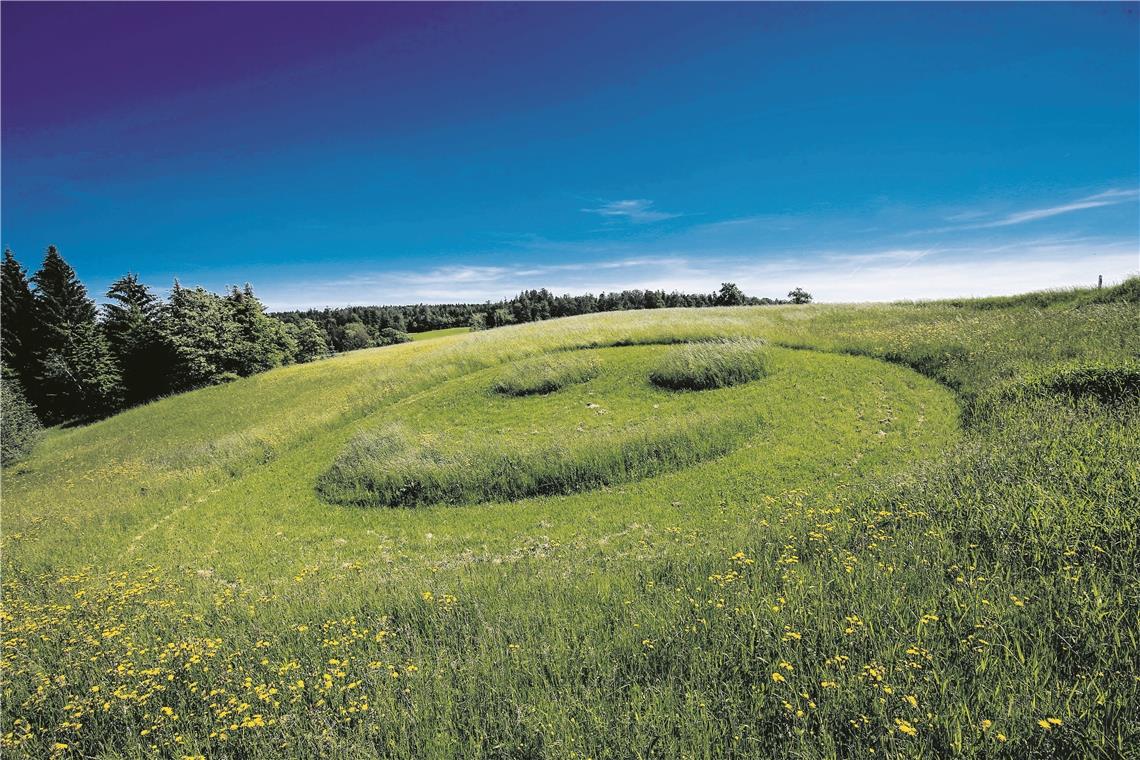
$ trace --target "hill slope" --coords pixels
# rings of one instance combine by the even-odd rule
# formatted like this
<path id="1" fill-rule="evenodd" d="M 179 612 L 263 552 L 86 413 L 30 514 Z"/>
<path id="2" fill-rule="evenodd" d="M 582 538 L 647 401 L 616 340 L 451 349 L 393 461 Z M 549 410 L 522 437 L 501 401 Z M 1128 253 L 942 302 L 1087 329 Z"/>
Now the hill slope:
<path id="1" fill-rule="evenodd" d="M 1073 308 L 925 306 L 763 307 L 600 314 L 357 352 L 155 402 L 82 429 L 53 431 L 32 458 L 4 474 L 4 747 L 17 754 L 518 756 L 845 755 L 876 749 L 908 754 L 1120 752 L 1136 738 L 1137 652 L 1135 527 L 1140 479 L 1132 362 L 1140 349 L 1134 304 L 1091 304 Z M 713 390 L 675 391 L 654 387 L 648 379 L 682 342 L 736 337 L 764 338 L 765 373 L 756 380 Z M 542 357 L 588 356 L 599 368 L 537 395 L 508 396 L 495 388 Z M 1081 393 L 1007 392 L 1060 366 L 1097 366 L 1119 381 L 1109 399 Z M 356 493 L 390 495 L 346 504 L 317 488 L 330 472 L 341 472 Z M 335 468 L 356 450 L 358 466 Z"/>

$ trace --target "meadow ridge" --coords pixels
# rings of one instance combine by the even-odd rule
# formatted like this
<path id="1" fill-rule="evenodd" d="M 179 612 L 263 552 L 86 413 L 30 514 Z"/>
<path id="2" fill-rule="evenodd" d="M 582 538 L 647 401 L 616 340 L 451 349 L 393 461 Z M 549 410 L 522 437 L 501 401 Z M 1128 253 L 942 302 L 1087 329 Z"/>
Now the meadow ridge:
<path id="1" fill-rule="evenodd" d="M 1140 743 L 1140 540 L 1140 318 L 1136 278 L 1114 289 L 956 303 L 671 309 L 595 314 L 361 350 L 155 401 L 85 427 L 51 430 L 28 459 L 4 470 L 2 745 L 6 757 L 853 757 L 1128 757 Z"/>

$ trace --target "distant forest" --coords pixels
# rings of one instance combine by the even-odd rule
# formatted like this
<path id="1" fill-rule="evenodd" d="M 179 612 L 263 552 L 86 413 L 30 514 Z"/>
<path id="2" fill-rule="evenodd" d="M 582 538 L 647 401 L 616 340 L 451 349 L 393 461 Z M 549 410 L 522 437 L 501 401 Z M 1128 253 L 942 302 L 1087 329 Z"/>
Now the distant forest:
<path id="1" fill-rule="evenodd" d="M 408 333 L 461 326 L 481 329 L 594 312 L 671 307 L 727 306 L 811 301 L 800 288 L 788 294 L 790 301 L 748 297 L 732 282 L 711 294 L 688 294 L 638 290 L 577 296 L 555 296 L 547 290 L 529 290 L 497 303 L 359 307 L 268 313 L 249 284 L 216 294 L 199 287 L 186 288 L 176 280 L 165 300 L 130 272 L 112 283 L 99 306 L 54 245 L 48 248 L 39 270 L 30 276 L 8 249 L 0 269 L 0 356 L 3 463 L 13 461 L 32 444 L 42 424 L 87 422 L 165 395 L 224 382 L 288 364 L 307 362 L 338 352 L 408 341 Z"/>
<path id="2" fill-rule="evenodd" d="M 367 341 L 391 342 L 395 335 L 456 327 L 470 327 L 477 330 L 562 317 L 601 312 L 662 308 L 758 305 L 811 302 L 811 295 L 799 288 L 789 292 L 787 300 L 746 296 L 734 283 L 724 283 L 717 292 L 691 294 L 658 290 L 628 290 L 610 293 L 556 296 L 546 289 L 527 290 L 508 300 L 478 304 L 468 303 L 396 306 L 359 306 L 274 312 L 275 316 L 289 323 L 299 325 L 310 319 L 323 330 L 326 342 L 333 350 L 342 351 L 373 345 Z"/>

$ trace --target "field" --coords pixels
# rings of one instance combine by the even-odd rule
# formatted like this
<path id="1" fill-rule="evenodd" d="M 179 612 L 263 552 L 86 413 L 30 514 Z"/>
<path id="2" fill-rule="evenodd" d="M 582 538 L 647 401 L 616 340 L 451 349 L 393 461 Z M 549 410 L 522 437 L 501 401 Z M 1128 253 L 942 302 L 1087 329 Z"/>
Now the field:
<path id="1" fill-rule="evenodd" d="M 1134 281 L 1117 290 L 971 303 L 687 309 L 597 314 L 360 351 L 158 401 L 83 428 L 52 430 L 31 458 L 3 472 L 3 749 L 4 757 L 662 757 L 1126 757 L 1140 747 L 1140 365 L 1140 334 Z"/>
<path id="2" fill-rule="evenodd" d="M 464 327 L 456 327 L 412 333 L 409 334 L 413 341 L 419 341 L 452 335 L 464 334 L 470 332 L 470 328 Z"/>

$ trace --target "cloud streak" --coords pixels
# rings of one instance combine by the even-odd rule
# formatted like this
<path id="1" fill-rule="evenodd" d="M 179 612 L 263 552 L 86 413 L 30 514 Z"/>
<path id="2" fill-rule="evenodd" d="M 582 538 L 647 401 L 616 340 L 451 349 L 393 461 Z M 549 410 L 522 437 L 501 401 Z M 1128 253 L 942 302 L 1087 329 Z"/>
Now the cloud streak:
<path id="1" fill-rule="evenodd" d="M 1082 198 L 1072 202 L 1046 207 L 1011 213 L 997 219 L 959 224 L 927 230 L 917 231 L 913 234 L 989 229 L 1018 225 L 1087 209 L 1116 205 L 1137 199 L 1140 195 L 1139 190 L 1109 190 Z M 963 212 L 950 217 L 951 220 L 963 220 L 985 217 L 985 212 Z"/>
<path id="2" fill-rule="evenodd" d="M 595 208 L 586 208 L 580 209 L 586 213 L 594 214 L 611 219 L 623 219 L 636 224 L 643 224 L 661 221 L 681 216 L 681 214 L 664 212 L 653 208 L 653 201 L 642 199 L 628 199 L 609 202 Z"/>

